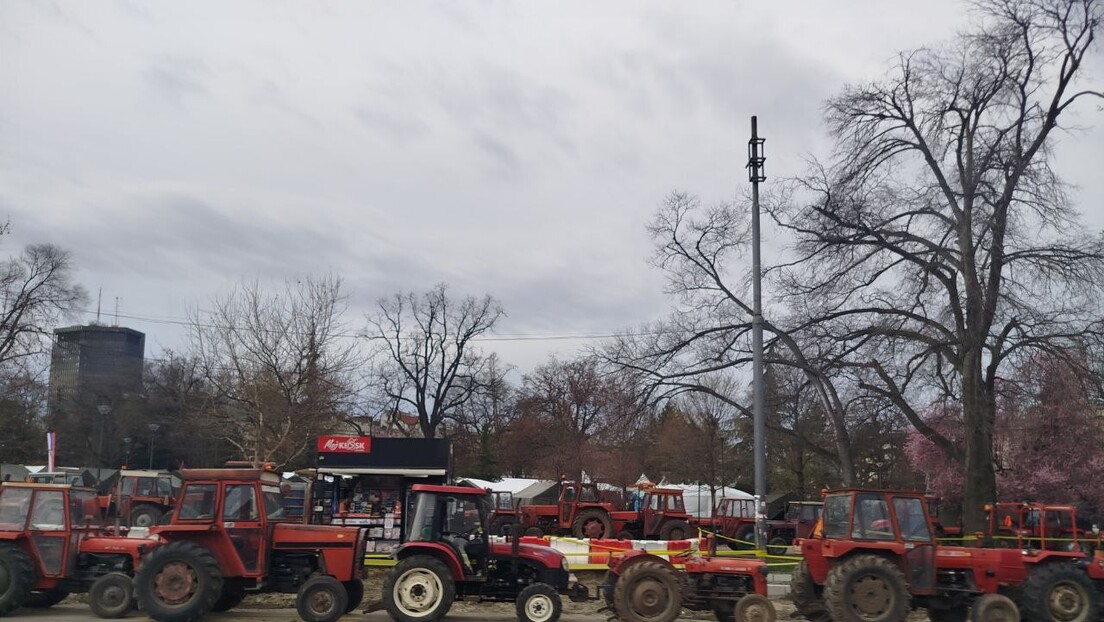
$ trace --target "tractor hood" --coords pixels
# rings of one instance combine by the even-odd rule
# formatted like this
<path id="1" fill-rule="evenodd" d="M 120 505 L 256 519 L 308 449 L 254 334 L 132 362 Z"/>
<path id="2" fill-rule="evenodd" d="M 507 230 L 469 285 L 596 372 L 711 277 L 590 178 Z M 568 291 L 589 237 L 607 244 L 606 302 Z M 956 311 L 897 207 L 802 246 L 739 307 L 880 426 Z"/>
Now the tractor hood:
<path id="1" fill-rule="evenodd" d="M 563 553 L 548 546 L 522 543 L 518 547 L 518 554 L 520 558 L 539 561 L 542 566 L 553 568 L 562 568 L 565 557 Z M 491 543 L 491 550 L 494 555 L 509 557 L 512 552 L 512 543 Z"/>

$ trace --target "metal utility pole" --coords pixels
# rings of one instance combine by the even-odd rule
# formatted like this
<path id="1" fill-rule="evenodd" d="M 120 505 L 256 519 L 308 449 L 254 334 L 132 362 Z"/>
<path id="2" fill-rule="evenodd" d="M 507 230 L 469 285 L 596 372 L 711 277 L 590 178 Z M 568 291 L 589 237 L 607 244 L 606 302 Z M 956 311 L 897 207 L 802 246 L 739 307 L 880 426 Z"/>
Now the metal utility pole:
<path id="1" fill-rule="evenodd" d="M 748 162 L 749 180 L 752 184 L 752 256 L 753 308 L 752 323 L 753 357 L 753 421 L 756 518 L 755 541 L 757 550 L 765 549 L 766 515 L 765 503 L 767 491 L 766 480 L 765 395 L 763 361 L 763 353 L 760 239 L 759 182 L 765 181 L 764 169 L 765 157 L 764 145 L 765 139 L 759 138 L 757 131 L 757 116 L 751 116 L 751 138 L 748 143 Z"/>

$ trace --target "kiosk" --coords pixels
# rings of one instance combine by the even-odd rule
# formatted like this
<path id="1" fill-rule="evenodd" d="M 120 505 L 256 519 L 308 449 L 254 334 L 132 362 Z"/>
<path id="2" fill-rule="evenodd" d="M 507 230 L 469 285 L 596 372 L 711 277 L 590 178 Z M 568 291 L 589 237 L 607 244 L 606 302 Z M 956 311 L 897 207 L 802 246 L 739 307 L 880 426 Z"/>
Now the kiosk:
<path id="1" fill-rule="evenodd" d="M 388 554 L 404 541 L 409 489 L 415 483 L 445 484 L 451 476 L 451 448 L 448 439 L 395 438 L 352 436 L 325 436 L 318 439 L 317 468 L 312 493 L 312 522 L 327 524 L 365 526 L 368 530 L 367 553 Z"/>

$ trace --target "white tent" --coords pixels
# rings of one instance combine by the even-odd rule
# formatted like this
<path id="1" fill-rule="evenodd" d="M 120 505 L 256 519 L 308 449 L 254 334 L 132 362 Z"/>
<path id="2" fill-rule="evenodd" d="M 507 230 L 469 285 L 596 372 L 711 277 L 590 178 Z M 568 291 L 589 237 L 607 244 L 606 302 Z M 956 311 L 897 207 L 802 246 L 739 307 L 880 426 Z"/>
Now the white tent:
<path id="1" fill-rule="evenodd" d="M 711 498 L 710 489 L 707 485 L 687 484 L 666 485 L 665 488 L 675 488 L 683 490 L 684 501 L 687 512 L 696 517 L 711 517 L 713 505 L 722 498 L 753 499 L 753 495 L 732 487 L 717 488 L 715 492 L 715 502 Z"/>

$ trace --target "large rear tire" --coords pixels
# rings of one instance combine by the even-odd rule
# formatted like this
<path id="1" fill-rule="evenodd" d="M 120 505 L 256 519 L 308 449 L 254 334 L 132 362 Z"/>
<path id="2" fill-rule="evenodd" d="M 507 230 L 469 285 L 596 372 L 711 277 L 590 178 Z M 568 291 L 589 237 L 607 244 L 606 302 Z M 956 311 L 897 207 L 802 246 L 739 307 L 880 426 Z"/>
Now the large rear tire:
<path id="1" fill-rule="evenodd" d="M 516 611 L 519 622 L 558 622 L 562 611 L 562 602 L 560 596 L 552 586 L 544 583 L 533 583 L 522 590 L 516 601 Z"/>
<path id="2" fill-rule="evenodd" d="M 683 520 L 672 520 L 664 523 L 660 531 L 660 536 L 662 540 L 684 540 L 693 537 L 694 531 L 690 524 Z"/>
<path id="3" fill-rule="evenodd" d="M 681 610 L 681 595 L 679 582 L 674 571 L 670 566 L 658 561 L 646 561 L 632 564 L 621 574 L 614 589 L 614 607 L 622 622 L 673 622 L 678 616 Z"/>
<path id="4" fill-rule="evenodd" d="M 821 596 L 809 572 L 807 562 L 803 559 L 794 569 L 791 576 L 790 595 L 797 611 L 808 620 L 815 622 L 832 622 L 831 617 Z"/>
<path id="5" fill-rule="evenodd" d="M 391 617 L 398 622 L 435 622 L 443 618 L 448 612 L 455 598 L 455 585 L 448 569 L 439 559 L 425 555 L 414 555 L 399 562 L 388 575 L 383 583 L 382 594 L 384 605 Z"/>
<path id="6" fill-rule="evenodd" d="M 1020 622 L 1021 618 L 1019 609 L 1013 601 L 1007 597 L 999 594 L 985 594 L 976 600 L 971 609 L 969 620 L 973 622 Z"/>
<path id="7" fill-rule="evenodd" d="M 598 539 L 609 538 L 612 534 L 612 522 L 608 514 L 604 510 L 593 508 L 584 510 L 578 514 L 573 524 L 572 530 L 574 537 L 581 539 L 589 538 L 592 539 Z"/>
<path id="8" fill-rule="evenodd" d="M 191 542 L 177 541 L 154 549 L 140 565 L 135 577 L 135 591 L 140 607 L 145 610 L 150 618 L 163 622 L 194 622 L 210 612 L 222 593 L 223 579 L 216 559 L 203 547 Z"/>
<path id="9" fill-rule="evenodd" d="M 346 613 L 348 598 L 344 585 L 335 578 L 328 575 L 320 575 L 311 578 L 300 587 L 296 600 L 296 609 L 301 619 L 307 622 L 335 622 Z"/>
<path id="10" fill-rule="evenodd" d="M 1101 598 L 1100 593 L 1086 572 L 1069 563 L 1055 562 L 1040 565 L 1033 569 L 1024 583 L 1020 603 L 1025 619 L 1041 622 L 1097 622 L 1101 615 Z"/>
<path id="11" fill-rule="evenodd" d="M 899 622 L 906 619 L 910 608 L 910 598 L 905 577 L 897 565 L 884 557 L 863 554 L 853 557 L 837 565 L 829 572 L 824 589 L 825 602 L 834 622 Z"/>
<path id="12" fill-rule="evenodd" d="M 122 573 L 109 573 L 98 578 L 89 589 L 88 598 L 89 605 L 94 614 L 101 618 L 114 619 L 125 617 L 133 607 L 134 601 L 133 581 L 130 576 Z"/>
<path id="13" fill-rule="evenodd" d="M 32 591 L 22 605 L 28 608 L 48 608 L 59 603 L 68 596 L 68 592 L 62 589 L 55 589 L 40 591 Z"/>
<path id="14" fill-rule="evenodd" d="M 155 506 L 147 504 L 139 504 L 132 508 L 129 519 L 129 525 L 132 527 L 140 527 L 149 528 L 158 525 L 163 515 L 162 510 Z"/>
<path id="15" fill-rule="evenodd" d="M 30 595 L 35 576 L 34 566 L 31 559 L 20 549 L 14 544 L 0 544 L 0 616 L 5 615 L 22 606 Z"/>

